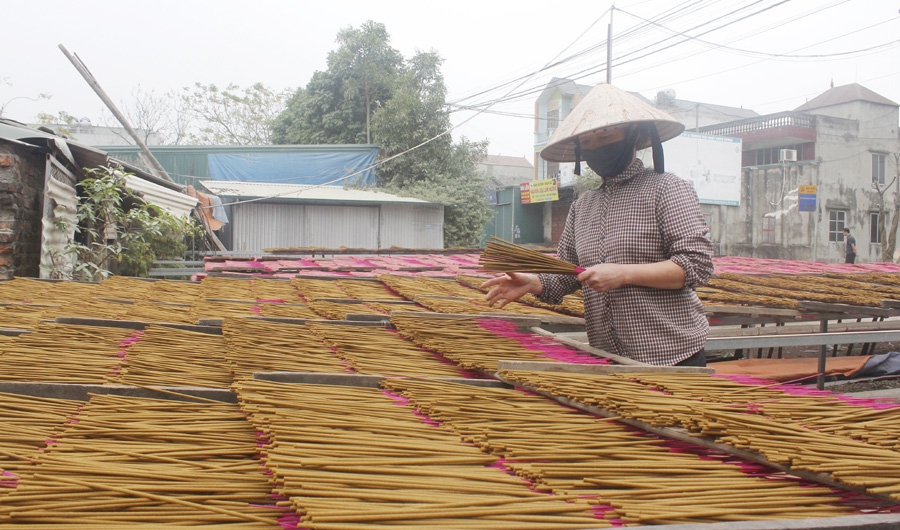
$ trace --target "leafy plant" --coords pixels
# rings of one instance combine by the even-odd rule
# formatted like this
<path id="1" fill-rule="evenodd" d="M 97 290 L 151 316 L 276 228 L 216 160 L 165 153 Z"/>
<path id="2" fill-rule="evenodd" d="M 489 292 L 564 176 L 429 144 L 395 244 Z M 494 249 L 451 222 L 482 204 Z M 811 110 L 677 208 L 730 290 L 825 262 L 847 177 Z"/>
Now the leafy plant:
<path id="1" fill-rule="evenodd" d="M 189 219 L 176 217 L 145 202 L 125 185 L 125 173 L 110 167 L 87 169 L 89 176 L 78 184 L 80 198 L 76 213 L 75 237 L 66 244 L 62 252 L 51 253 L 53 268 L 51 276 L 86 281 L 97 281 L 115 273 L 134 276 L 146 276 L 153 261 L 159 259 L 182 257 L 186 249 L 185 237 L 195 235 L 197 228 Z M 64 219 L 56 219 L 57 228 L 67 232 L 71 230 Z M 72 270 L 65 270 L 68 263 Z"/>
<path id="2" fill-rule="evenodd" d="M 592 170 L 586 167 L 586 164 L 582 163 L 582 169 L 581 167 L 582 174 L 575 177 L 575 183 L 574 183 L 576 194 L 579 196 L 592 189 L 594 189 L 601 185 L 604 180 Z"/>

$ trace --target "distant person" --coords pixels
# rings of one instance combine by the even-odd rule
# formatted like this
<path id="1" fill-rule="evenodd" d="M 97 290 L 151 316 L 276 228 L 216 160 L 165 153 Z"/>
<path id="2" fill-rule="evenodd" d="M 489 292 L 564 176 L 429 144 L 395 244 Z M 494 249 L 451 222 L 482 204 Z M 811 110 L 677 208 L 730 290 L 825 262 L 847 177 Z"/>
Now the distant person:
<path id="1" fill-rule="evenodd" d="M 587 269 L 577 275 L 507 273 L 484 282 L 489 304 L 502 307 L 529 292 L 550 303 L 559 303 L 565 295 L 583 288 L 587 334 L 591 346 L 653 365 L 706 366 L 705 345 L 710 325 L 694 288 L 707 282 L 713 272 L 712 247 L 696 193 L 691 183 L 665 171 L 661 142 L 679 135 L 685 127 L 665 113 L 629 93 L 603 83 L 594 88 L 558 126 L 540 156 L 551 162 L 575 162 L 575 174 L 580 174 L 581 160 L 603 178 L 602 186 L 584 193 L 571 207 L 558 246 L 557 257 Z M 647 168 L 636 156 L 636 150 L 653 146 L 653 168 Z"/>
<path id="2" fill-rule="evenodd" d="M 857 249 L 855 237 L 851 235 L 849 228 L 843 228 L 843 234 L 846 242 L 845 259 L 845 263 L 854 264 L 857 254 Z"/>

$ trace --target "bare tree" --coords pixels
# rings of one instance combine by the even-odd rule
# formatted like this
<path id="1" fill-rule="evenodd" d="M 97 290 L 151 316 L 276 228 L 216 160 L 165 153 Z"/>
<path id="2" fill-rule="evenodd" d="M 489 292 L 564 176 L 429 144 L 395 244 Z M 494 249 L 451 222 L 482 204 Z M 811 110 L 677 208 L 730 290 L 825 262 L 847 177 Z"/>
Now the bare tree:
<path id="1" fill-rule="evenodd" d="M 3 117 L 6 110 L 10 103 L 19 100 L 24 99 L 32 101 L 47 100 L 51 99 L 51 95 L 43 93 L 39 93 L 36 97 L 22 96 L 16 96 L 9 99 L 1 103 L 0 104 L 0 117 Z M 6 78 L 0 78 L 0 84 L 11 85 Z"/>
<path id="2" fill-rule="evenodd" d="M 154 90 L 144 91 L 139 84 L 131 93 L 131 99 L 121 101 L 120 107 L 131 125 L 141 136 L 145 144 L 178 145 L 185 142 L 190 124 L 189 116 L 181 99 L 175 92 L 171 91 L 163 95 L 158 95 Z M 101 122 L 105 125 L 113 128 L 113 132 L 120 137 L 127 143 L 132 144 L 133 140 L 124 131 L 120 131 L 118 121 L 104 111 Z M 150 140 L 155 137 L 155 141 Z"/>
<path id="3" fill-rule="evenodd" d="M 898 226 L 900 223 L 900 165 L 900 151 L 893 154 L 895 165 L 897 172 L 891 181 L 884 185 L 879 185 L 876 181 L 871 184 L 878 194 L 878 233 L 881 244 L 881 262 L 892 262 L 894 253 L 896 249 Z M 885 198 L 885 193 L 894 185 L 893 202 L 891 210 L 893 216 L 889 213 Z M 889 216 L 891 219 L 890 233 L 886 238 L 887 222 Z"/>
<path id="4" fill-rule="evenodd" d="M 130 124 L 138 132 L 145 144 L 179 145 L 190 144 L 215 145 L 266 145 L 271 143 L 272 125 L 275 119 L 284 109 L 291 90 L 275 91 L 259 83 L 245 89 L 233 84 L 221 91 L 214 84 L 206 85 L 197 82 L 194 87 L 187 87 L 160 95 L 153 90 L 147 91 L 138 86 L 132 91 L 130 99 L 121 101 L 120 108 Z M 129 145 L 135 141 L 120 128 L 119 123 L 109 114 L 105 112 L 101 116 L 100 123 L 111 128 L 112 133 L 118 135 Z M 71 125 L 77 120 L 66 112 L 60 112 L 59 117 L 48 114 L 39 115 L 40 123 Z M 153 136 L 159 141 L 150 141 Z"/>
<path id="5" fill-rule="evenodd" d="M 207 145 L 266 145 L 271 143 L 270 139 L 274 120 L 284 109 L 292 90 L 274 91 L 259 82 L 243 90 L 236 84 L 230 84 L 224 89 L 219 89 L 215 84 L 205 85 L 196 82 L 194 88 L 183 88 L 182 100 L 187 110 L 198 126 L 190 134 L 191 143 Z"/>

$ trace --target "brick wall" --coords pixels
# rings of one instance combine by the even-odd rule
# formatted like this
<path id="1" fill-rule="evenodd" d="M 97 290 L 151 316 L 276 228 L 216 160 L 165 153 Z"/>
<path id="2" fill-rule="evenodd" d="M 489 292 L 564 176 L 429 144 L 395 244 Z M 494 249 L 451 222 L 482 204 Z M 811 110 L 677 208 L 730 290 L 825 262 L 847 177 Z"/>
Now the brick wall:
<path id="1" fill-rule="evenodd" d="M 41 222 L 43 206 L 42 199 L 46 159 L 44 154 L 31 152 L 18 146 L 0 141 L 0 280 L 10 279 L 14 276 L 35 277 L 40 276 Z"/>

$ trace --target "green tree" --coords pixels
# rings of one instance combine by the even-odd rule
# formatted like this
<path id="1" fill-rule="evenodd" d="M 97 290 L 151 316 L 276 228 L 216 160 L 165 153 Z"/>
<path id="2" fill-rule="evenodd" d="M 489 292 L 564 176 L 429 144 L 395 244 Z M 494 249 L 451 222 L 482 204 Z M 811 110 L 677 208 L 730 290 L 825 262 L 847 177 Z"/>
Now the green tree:
<path id="1" fill-rule="evenodd" d="M 455 144 L 449 133 L 451 126 L 449 114 L 445 105 L 446 89 L 440 69 L 443 60 L 434 51 L 418 53 L 407 62 L 404 73 L 397 78 L 394 96 L 373 115 L 372 126 L 375 141 L 381 146 L 382 156 L 386 161 L 379 167 L 379 179 L 383 188 L 394 193 L 445 204 L 444 246 L 478 246 L 483 235 L 483 228 L 494 214 L 485 196 L 490 181 L 477 171 L 477 163 L 486 156 L 487 141 L 472 142 L 465 138 Z"/>
<path id="2" fill-rule="evenodd" d="M 481 240 L 483 227 L 493 215 L 485 194 L 489 181 L 477 171 L 477 164 L 486 154 L 487 142 L 472 142 L 464 138 L 456 144 L 450 135 L 451 124 L 446 105 L 446 88 L 440 68 L 443 61 L 436 52 L 420 52 L 408 60 L 390 46 L 388 33 L 382 24 L 368 21 L 358 29 L 348 28 L 338 34 L 338 48 L 328 54 L 328 70 L 315 73 L 307 86 L 296 91 L 274 125 L 273 138 L 276 143 L 300 143 L 305 144 L 374 142 L 380 146 L 383 164 L 379 166 L 379 186 L 393 193 L 445 204 L 444 242 L 445 246 L 477 246 Z"/>
<path id="3" fill-rule="evenodd" d="M 351 27 L 341 30 L 337 36 L 338 48 L 329 53 L 327 60 L 328 70 L 315 72 L 307 87 L 299 89 L 289 98 L 285 111 L 274 121 L 272 142 L 279 144 L 340 144 L 371 143 L 370 119 L 379 106 L 391 98 L 395 79 L 402 69 L 403 57 L 398 51 L 390 46 L 390 39 L 384 25 L 369 20 L 356 29 Z"/>
<path id="4" fill-rule="evenodd" d="M 255 84 L 245 89 L 230 83 L 225 89 L 221 89 L 214 84 L 204 85 L 197 82 L 193 88 L 184 88 L 182 95 L 185 110 L 196 122 L 196 129 L 190 133 L 188 143 L 206 145 L 267 145 L 272 143 L 270 137 L 275 119 L 283 112 L 289 93 L 288 91 L 277 92 L 260 83 Z"/>

